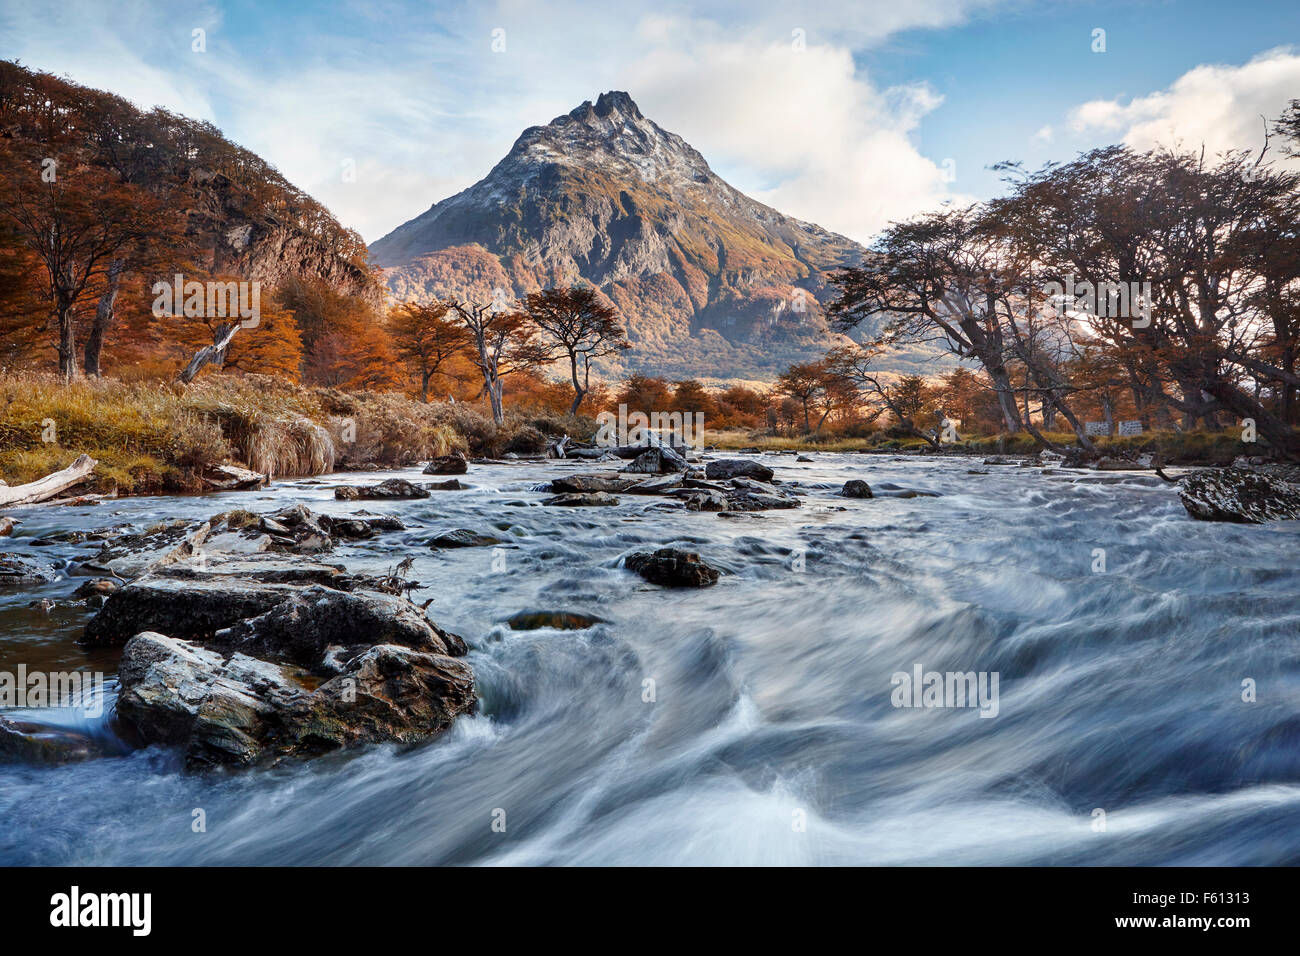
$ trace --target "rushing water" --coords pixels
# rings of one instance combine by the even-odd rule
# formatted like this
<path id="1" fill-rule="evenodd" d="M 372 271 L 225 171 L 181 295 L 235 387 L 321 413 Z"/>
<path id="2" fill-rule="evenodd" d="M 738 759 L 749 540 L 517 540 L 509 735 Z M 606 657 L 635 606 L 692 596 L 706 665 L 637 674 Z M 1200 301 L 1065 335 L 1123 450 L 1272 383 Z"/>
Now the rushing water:
<path id="1" fill-rule="evenodd" d="M 611 508 L 543 508 L 536 485 L 576 467 L 568 463 L 471 466 L 468 489 L 414 502 L 334 502 L 333 479 L 277 483 L 273 491 L 182 499 L 125 499 L 94 508 L 29 509 L 12 548 L 52 531 L 205 516 L 232 506 L 271 511 L 298 499 L 317 511 L 397 513 L 410 530 L 340 548 L 333 557 L 355 570 L 388 568 L 409 554 L 435 620 L 469 641 L 482 707 L 439 739 L 414 749 L 382 746 L 268 770 L 204 776 L 182 774 L 176 754 L 158 748 L 62 767 L 0 766 L 0 864 L 811 864 L 1300 864 L 1300 522 L 1244 527 L 1190 521 L 1171 487 L 1147 476 L 993 467 L 971 476 L 972 461 L 821 454 L 813 465 L 768 455 L 764 460 L 807 492 L 801 509 L 724 518 L 634 496 Z M 32 599 L 66 596 L 80 578 L 0 596 L 0 671 L 18 665 L 112 670 L 113 660 L 76 646 L 85 611 L 28 609 Z M 922 668 L 998 675 L 998 715 L 985 719 L 976 708 L 895 708 L 893 674 Z M 670 544 L 689 548 L 726 573 L 716 588 L 665 592 L 617 567 L 624 554 Z M 606 621 L 585 631 L 512 631 L 503 620 L 523 609 L 578 610 Z M 494 530 L 509 545 L 434 553 L 423 544 L 434 529 Z M 909 488 L 940 496 L 839 499 L 833 492 L 850 477 L 867 478 L 879 495 Z M 88 553 L 86 546 L 40 548 L 60 562 Z M 196 808 L 206 812 L 207 832 L 192 832 Z M 1255 681 L 1257 700 L 1243 701 L 1243 680 Z M 389 475 L 347 475 L 336 481 L 370 482 Z M 108 718 L 83 729 L 107 736 Z"/>

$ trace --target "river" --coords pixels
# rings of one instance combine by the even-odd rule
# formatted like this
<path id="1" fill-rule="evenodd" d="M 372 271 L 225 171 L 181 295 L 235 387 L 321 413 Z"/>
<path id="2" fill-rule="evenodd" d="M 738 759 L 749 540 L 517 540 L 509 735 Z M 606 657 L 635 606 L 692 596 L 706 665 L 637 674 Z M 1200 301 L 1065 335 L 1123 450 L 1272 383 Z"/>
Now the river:
<path id="1" fill-rule="evenodd" d="M 1300 864 L 1300 521 L 1245 527 L 1191 521 L 1171 488 L 1153 476 L 988 466 L 961 459 L 820 454 L 812 464 L 769 455 L 762 459 L 807 493 L 800 509 L 731 517 L 684 511 L 660 498 L 623 496 L 617 508 L 543 508 L 537 485 L 576 468 L 571 462 L 471 465 L 467 489 L 413 502 L 337 502 L 333 485 L 420 476 L 416 470 L 279 482 L 265 492 L 109 501 L 97 507 L 24 509 L 18 535 L 0 548 L 33 553 L 26 540 L 58 531 L 210 515 L 235 506 L 266 512 L 300 500 L 316 511 L 396 513 L 409 530 L 339 547 L 331 558 L 355 570 L 385 570 L 410 555 L 432 618 L 469 641 L 482 706 L 440 738 L 416 748 L 379 747 L 238 774 L 185 775 L 176 754 L 157 748 L 60 767 L 0 766 L 0 864 Z M 29 609 L 37 598 L 65 599 L 82 578 L 0 594 L 0 665 L 114 671 L 116 653 L 78 647 L 85 608 Z M 895 675 L 921 670 L 997 676 L 996 716 L 972 707 L 899 707 Z M 670 544 L 696 551 L 726 574 L 713 589 L 665 592 L 617 567 L 621 555 Z M 588 630 L 510 630 L 504 619 L 527 608 L 585 612 L 605 620 Z M 507 545 L 435 553 L 423 544 L 434 530 L 455 526 L 496 533 Z M 25 714 L 111 737 L 111 681 L 108 716 L 90 721 L 74 710 Z M 834 495 L 847 478 L 866 478 L 881 497 L 858 501 Z M 39 548 L 56 563 L 90 555 L 85 544 Z M 939 497 L 887 497 L 909 488 Z"/>

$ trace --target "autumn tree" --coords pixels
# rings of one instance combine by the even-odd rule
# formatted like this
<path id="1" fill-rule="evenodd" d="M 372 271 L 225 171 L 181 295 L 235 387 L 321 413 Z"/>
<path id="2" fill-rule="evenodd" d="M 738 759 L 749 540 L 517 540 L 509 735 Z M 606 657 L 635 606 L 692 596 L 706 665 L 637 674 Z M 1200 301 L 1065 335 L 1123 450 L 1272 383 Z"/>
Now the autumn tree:
<path id="1" fill-rule="evenodd" d="M 470 343 L 469 336 L 464 325 L 451 317 L 452 309 L 448 303 L 435 301 L 430 303 L 407 303 L 394 307 L 389 313 L 388 328 L 397 355 L 403 359 L 419 379 L 421 399 L 426 404 L 429 400 L 429 387 L 431 379 L 455 357 L 465 352 Z"/>
<path id="2" fill-rule="evenodd" d="M 590 388 L 591 361 L 630 348 L 624 329 L 617 323 L 618 311 L 606 303 L 596 290 L 585 287 L 549 289 L 529 294 L 524 302 L 524 310 L 530 320 L 558 349 L 568 361 L 574 397 L 568 414 L 576 414 Z"/>
<path id="3" fill-rule="evenodd" d="M 448 305 L 468 335 L 472 359 L 482 378 L 495 423 L 499 426 L 504 423 L 503 379 L 510 374 L 539 367 L 548 363 L 555 357 L 549 345 L 538 340 L 537 327 L 527 314 L 505 308 L 496 300 L 450 299 Z"/>
<path id="4" fill-rule="evenodd" d="M 77 312 L 86 300 L 96 296 L 112 262 L 154 237 L 167 212 L 150 194 L 117 181 L 112 174 L 69 158 L 41 155 L 38 149 L 0 144 L 0 166 L 6 173 L 0 180 L 0 218 L 42 264 L 41 294 L 49 304 L 56 331 L 60 375 L 69 383 L 77 374 Z"/>

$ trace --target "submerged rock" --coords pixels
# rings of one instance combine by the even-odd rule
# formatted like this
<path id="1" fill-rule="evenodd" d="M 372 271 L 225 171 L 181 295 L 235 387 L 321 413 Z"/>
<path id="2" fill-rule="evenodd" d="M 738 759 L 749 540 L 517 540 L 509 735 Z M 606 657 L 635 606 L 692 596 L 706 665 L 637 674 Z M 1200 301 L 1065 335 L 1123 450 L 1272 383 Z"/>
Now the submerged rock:
<path id="1" fill-rule="evenodd" d="M 580 630 L 589 628 L 600 623 L 607 623 L 604 619 L 576 612 L 545 610 L 525 610 L 517 613 L 506 619 L 506 623 L 512 630 L 527 631 L 548 628 L 562 630 Z"/>
<path id="2" fill-rule="evenodd" d="M 1276 520 L 1300 519 L 1300 485 L 1237 468 L 1196 472 L 1183 479 L 1179 492 L 1181 502 L 1192 517 L 1200 520 L 1242 523 L 1260 523 Z"/>
<path id="3" fill-rule="evenodd" d="M 468 529 L 459 528 L 439 532 L 427 542 L 430 547 L 441 549 L 490 546 L 502 543 L 502 539 L 490 535 L 472 531 Z"/>
<path id="4" fill-rule="evenodd" d="M 78 762 L 103 756 L 107 752 L 103 743 L 85 734 L 71 729 L 46 725 L 26 720 L 0 717 L 0 763 L 11 762 L 52 765 Z"/>
<path id="5" fill-rule="evenodd" d="M 706 463 L 705 476 L 709 479 L 728 479 L 738 477 L 746 477 L 765 482 L 771 482 L 775 474 L 772 469 L 757 462 L 745 459 L 720 459 Z"/>
<path id="6" fill-rule="evenodd" d="M 667 587 L 706 587 L 717 583 L 721 572 L 704 563 L 697 553 L 671 548 L 661 548 L 652 553 L 638 552 L 627 557 L 623 565 L 651 583 Z"/>

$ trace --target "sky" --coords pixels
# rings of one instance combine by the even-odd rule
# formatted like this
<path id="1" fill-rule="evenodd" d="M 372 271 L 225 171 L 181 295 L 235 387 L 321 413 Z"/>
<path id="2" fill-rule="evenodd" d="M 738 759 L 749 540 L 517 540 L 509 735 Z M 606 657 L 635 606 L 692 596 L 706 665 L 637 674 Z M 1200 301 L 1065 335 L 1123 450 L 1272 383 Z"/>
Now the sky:
<path id="1" fill-rule="evenodd" d="M 334 3 L 159 0 L 5 0 L 0 9 L 0 57 L 215 124 L 231 139 L 259 153 L 370 242 L 486 175 L 527 126 L 543 124 L 610 89 L 626 90 L 649 118 L 695 145 L 718 174 L 744 192 L 783 211 L 866 243 L 889 223 L 947 204 L 991 198 L 1005 189 L 992 164 L 1015 159 L 1033 168 L 1109 143 L 1219 150 L 1262 147 L 1265 128 L 1300 91 L 1300 2 L 1285 0 L 1075 2 L 1071 0 L 827 0 L 820 2 L 625 0 L 490 0 L 422 3 L 373 0 Z"/>

